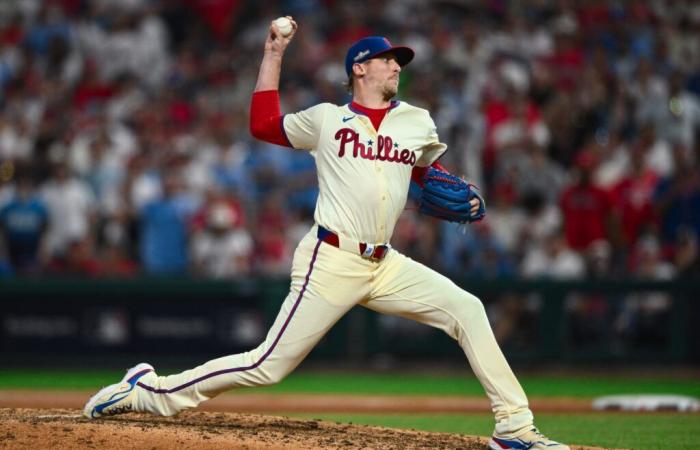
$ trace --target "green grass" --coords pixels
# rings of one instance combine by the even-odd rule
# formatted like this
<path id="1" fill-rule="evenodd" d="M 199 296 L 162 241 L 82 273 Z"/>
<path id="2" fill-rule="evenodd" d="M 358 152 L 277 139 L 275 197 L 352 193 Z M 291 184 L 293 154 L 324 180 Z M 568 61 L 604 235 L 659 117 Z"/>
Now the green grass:
<path id="1" fill-rule="evenodd" d="M 668 414 L 634 414 L 591 413 L 562 415 L 550 414 L 537 414 L 537 425 L 552 437 L 570 443 L 615 448 L 632 448 L 636 450 L 696 450 L 700 448 L 700 415 Z M 237 391 L 236 396 L 246 392 L 332 394 L 484 396 L 483 390 L 473 375 L 370 374 L 364 373 L 323 373 L 298 371 L 276 386 Z M 616 376 L 537 376 L 528 375 L 519 377 L 529 397 L 554 397 L 561 396 L 587 398 L 605 395 L 632 393 L 666 393 L 700 397 L 700 383 L 688 377 Z M 493 416 L 480 414 L 315 414 L 295 416 L 343 422 L 487 436 L 492 432 Z M 0 389 L 35 389 L 39 390 L 74 389 L 93 391 L 98 387 L 115 382 L 123 376 L 124 371 L 30 370 L 0 370 Z"/>
<path id="2" fill-rule="evenodd" d="M 306 372 L 295 372 L 278 385 L 262 388 L 254 388 L 256 393 L 317 393 L 322 394 L 335 393 L 352 394 L 405 395 L 483 396 L 484 392 L 475 377 L 468 375 L 367 374 L 353 373 L 346 374 Z M 524 376 L 519 379 L 530 397 L 553 397 L 560 396 L 588 398 L 604 395 L 635 393 L 662 394 L 666 393 L 700 397 L 700 382 L 686 378 L 634 377 L 623 378 L 619 377 Z M 52 371 L 0 370 L 0 389 L 81 389 L 90 390 L 100 386 L 113 383 L 124 375 L 122 371 Z"/>
<path id="3" fill-rule="evenodd" d="M 667 414 L 637 414 L 601 413 L 599 414 L 538 414 L 536 420 L 538 428 L 552 438 L 570 444 L 586 445 L 610 448 L 619 448 L 641 450 L 697 450 L 700 446 L 700 415 Z M 481 414 L 383 414 L 379 415 L 361 414 L 316 414 L 296 414 L 292 416 L 326 420 L 336 422 L 384 426 L 388 427 L 487 436 L 493 431 L 493 416 Z"/>

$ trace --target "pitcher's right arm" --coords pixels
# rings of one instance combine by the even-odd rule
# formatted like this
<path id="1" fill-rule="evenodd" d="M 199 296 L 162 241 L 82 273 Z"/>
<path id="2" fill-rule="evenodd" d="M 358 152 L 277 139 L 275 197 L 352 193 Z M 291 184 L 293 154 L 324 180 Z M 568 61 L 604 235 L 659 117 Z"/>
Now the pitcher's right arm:
<path id="1" fill-rule="evenodd" d="M 250 112 L 250 131 L 254 137 L 267 142 L 290 147 L 292 146 L 284 134 L 281 124 L 282 116 L 280 111 L 279 88 L 279 82 L 283 55 L 287 46 L 291 41 L 297 30 L 297 24 L 292 18 L 288 16 L 292 23 L 293 30 L 290 35 L 283 37 L 274 22 L 272 22 L 265 43 L 263 59 L 261 64 L 257 81 L 251 101 Z"/>

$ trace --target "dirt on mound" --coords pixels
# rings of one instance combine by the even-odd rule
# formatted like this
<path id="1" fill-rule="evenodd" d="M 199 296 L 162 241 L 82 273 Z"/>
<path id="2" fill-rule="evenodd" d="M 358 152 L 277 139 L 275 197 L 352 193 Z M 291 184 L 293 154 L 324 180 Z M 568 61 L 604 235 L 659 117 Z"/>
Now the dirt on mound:
<path id="1" fill-rule="evenodd" d="M 487 438 L 444 433 L 433 433 L 334 423 L 317 420 L 302 420 L 283 417 L 215 412 L 185 412 L 170 418 L 139 414 L 132 414 L 92 421 L 83 417 L 79 410 L 61 409 L 17 409 L 1 408 L 0 413 L 0 448 L 33 450 L 46 448 L 122 450 L 132 448 L 155 449 L 407 449 L 445 449 L 482 450 L 486 448 Z M 590 447 L 577 447 L 571 450 L 597 450 Z"/>
<path id="2" fill-rule="evenodd" d="M 25 449 L 51 448 L 72 449 L 92 448 L 122 450 L 126 448 L 165 449 L 218 449 L 225 448 L 248 449 L 328 449 L 332 448 L 417 449 L 484 449 L 485 439 L 442 433 L 432 433 L 332 423 L 315 420 L 302 420 L 280 417 L 229 413 L 185 412 L 173 418 L 167 418 L 136 414 L 92 421 L 83 418 L 78 410 L 64 410 L 0 409 L 0 448 Z"/>

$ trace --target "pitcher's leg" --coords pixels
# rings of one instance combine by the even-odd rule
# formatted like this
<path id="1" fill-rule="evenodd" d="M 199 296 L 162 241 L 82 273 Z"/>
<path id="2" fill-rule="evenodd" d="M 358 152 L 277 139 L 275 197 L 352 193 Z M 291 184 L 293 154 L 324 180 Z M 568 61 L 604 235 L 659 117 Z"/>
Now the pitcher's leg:
<path id="1" fill-rule="evenodd" d="M 136 384 L 139 389 L 135 407 L 136 411 L 146 411 L 161 415 L 172 415 L 185 409 L 194 407 L 224 391 L 238 387 L 274 384 L 281 380 L 298 365 L 327 331 L 353 305 L 349 304 L 339 305 L 332 304 L 315 294 L 314 282 L 317 245 L 310 260 L 306 276 L 293 278 L 292 288 L 264 342 L 252 351 L 215 359 L 193 369 L 174 375 L 158 377 L 152 373 L 145 376 Z"/>
<path id="2" fill-rule="evenodd" d="M 482 303 L 478 298 L 456 286 L 452 281 L 432 270 L 396 252 L 392 252 L 378 272 L 373 283 L 372 298 L 362 305 L 376 311 L 408 318 L 441 329 L 457 341 L 465 353 L 473 370 L 489 397 L 496 419 L 496 432 L 503 434 L 516 433 L 533 425 L 533 416 L 529 408 L 526 396 L 497 344 L 489 323 Z"/>

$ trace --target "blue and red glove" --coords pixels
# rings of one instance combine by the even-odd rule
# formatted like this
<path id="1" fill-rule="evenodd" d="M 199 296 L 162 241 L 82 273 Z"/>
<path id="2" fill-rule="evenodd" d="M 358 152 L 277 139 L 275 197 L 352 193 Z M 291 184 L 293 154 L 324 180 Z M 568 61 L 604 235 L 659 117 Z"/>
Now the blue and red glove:
<path id="1" fill-rule="evenodd" d="M 460 178 L 430 166 L 423 178 L 423 186 L 421 196 L 419 200 L 419 209 L 420 213 L 435 217 L 444 220 L 461 223 L 470 223 L 481 220 L 485 215 L 485 202 L 474 185 L 466 182 Z M 477 197 L 480 202 L 479 208 L 475 213 L 471 212 L 472 206 L 469 201 Z"/>

